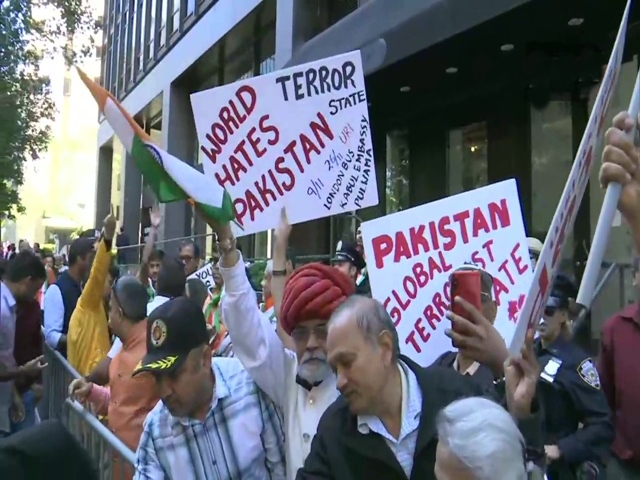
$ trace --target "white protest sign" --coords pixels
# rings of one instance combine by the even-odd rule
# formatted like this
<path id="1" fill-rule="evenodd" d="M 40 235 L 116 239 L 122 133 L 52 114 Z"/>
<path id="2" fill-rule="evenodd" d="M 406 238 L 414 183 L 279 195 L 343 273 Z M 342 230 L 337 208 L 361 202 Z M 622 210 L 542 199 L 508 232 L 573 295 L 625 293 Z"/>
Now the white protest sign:
<path id="1" fill-rule="evenodd" d="M 565 187 L 552 221 L 537 263 L 532 283 L 522 310 L 515 334 L 510 345 L 510 351 L 515 354 L 522 348 L 527 331 L 539 323 L 558 269 L 567 234 L 572 230 L 582 198 L 589 181 L 593 162 L 593 153 L 596 148 L 596 143 L 604 128 L 604 122 L 616 86 L 617 86 L 623 54 L 630 4 L 628 0 L 616 39 L 603 79 Z"/>
<path id="2" fill-rule="evenodd" d="M 215 286 L 214 275 L 213 264 L 209 263 L 192 274 L 187 279 L 195 278 L 201 280 L 207 287 L 210 293 L 213 292 Z"/>
<path id="3" fill-rule="evenodd" d="M 440 354 L 454 349 L 449 338 L 443 332 L 451 325 L 445 315 L 450 305 L 450 290 L 449 277 L 453 270 L 467 262 L 472 262 L 494 276 L 493 297 L 498 307 L 495 326 L 508 344 L 515 330 L 518 313 L 523 304 L 532 279 L 532 270 L 516 184 L 515 180 L 508 180 L 363 223 L 361 227 L 373 297 L 383 303 L 397 328 L 402 352 L 423 366 L 430 365 Z"/>
<path id="4" fill-rule="evenodd" d="M 236 235 L 246 235 L 274 228 L 278 225 L 282 206 L 286 206 L 289 220 L 292 224 L 356 210 L 378 204 L 378 198 L 366 93 L 360 53 L 357 51 L 192 94 L 191 100 L 205 173 L 228 191 L 233 199 L 237 221 L 244 229 Z"/>

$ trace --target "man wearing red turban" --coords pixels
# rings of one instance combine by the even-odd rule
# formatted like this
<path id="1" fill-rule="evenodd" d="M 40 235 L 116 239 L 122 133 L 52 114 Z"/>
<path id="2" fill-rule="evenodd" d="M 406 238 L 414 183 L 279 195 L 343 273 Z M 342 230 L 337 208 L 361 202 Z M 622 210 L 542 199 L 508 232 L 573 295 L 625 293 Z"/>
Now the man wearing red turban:
<path id="1" fill-rule="evenodd" d="M 287 479 L 293 480 L 308 454 L 321 416 L 337 397 L 336 380 L 327 362 L 326 351 L 327 323 L 336 308 L 355 292 L 355 283 L 339 269 L 317 263 L 305 265 L 295 270 L 287 280 L 282 293 L 282 283 L 286 277 L 286 249 L 290 227 L 284 216 L 284 222 L 278 229 L 274 256 L 272 285 L 280 331 L 276 332 L 268 318 L 258 308 L 254 292 L 245 275 L 243 259 L 235 247 L 235 240 L 228 225 L 219 229 L 220 270 L 226 286 L 226 296 L 222 306 L 222 313 L 234 346 L 234 353 L 258 385 L 278 406 L 284 412 L 287 465 Z"/>

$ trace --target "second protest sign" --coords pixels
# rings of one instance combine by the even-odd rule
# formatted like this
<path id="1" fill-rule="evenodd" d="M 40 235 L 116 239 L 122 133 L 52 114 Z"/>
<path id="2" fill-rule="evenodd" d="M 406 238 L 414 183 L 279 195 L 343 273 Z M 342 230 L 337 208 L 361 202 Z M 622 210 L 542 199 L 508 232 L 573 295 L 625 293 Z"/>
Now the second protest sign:
<path id="1" fill-rule="evenodd" d="M 470 262 L 494 276 L 493 298 L 497 306 L 496 327 L 508 344 L 515 330 L 519 311 L 523 304 L 531 281 L 532 272 L 516 184 L 515 180 L 509 180 L 366 222 L 361 225 L 373 297 L 383 303 L 397 328 L 402 352 L 425 367 L 446 351 L 454 350 L 444 332 L 451 324 L 445 316 L 451 305 L 449 278 L 454 269 Z"/>

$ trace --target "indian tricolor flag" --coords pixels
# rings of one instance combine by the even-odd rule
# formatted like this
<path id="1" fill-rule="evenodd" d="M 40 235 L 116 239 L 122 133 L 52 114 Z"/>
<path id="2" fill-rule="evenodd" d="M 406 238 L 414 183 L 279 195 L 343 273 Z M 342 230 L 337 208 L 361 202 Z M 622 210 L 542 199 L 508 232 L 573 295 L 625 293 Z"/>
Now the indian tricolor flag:
<path id="1" fill-rule="evenodd" d="M 195 205 L 201 213 L 210 219 L 220 222 L 229 222 L 235 218 L 232 200 L 226 190 L 219 186 L 217 182 L 206 176 L 188 164 L 178 159 L 159 148 L 110 93 L 92 80 L 78 68 L 78 73 L 98 104 L 99 108 L 119 139 L 131 156 L 142 174 L 144 182 L 151 188 L 161 203 L 186 200 Z"/>

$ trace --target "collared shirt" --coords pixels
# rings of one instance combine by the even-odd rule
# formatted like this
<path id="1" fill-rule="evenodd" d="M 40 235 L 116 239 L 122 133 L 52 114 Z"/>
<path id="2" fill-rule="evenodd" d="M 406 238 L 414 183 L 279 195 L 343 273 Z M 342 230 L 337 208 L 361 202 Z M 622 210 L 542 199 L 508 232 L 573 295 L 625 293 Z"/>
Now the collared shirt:
<path id="1" fill-rule="evenodd" d="M 11 368 L 16 366 L 14 355 L 14 347 L 16 323 L 16 301 L 13 295 L 3 281 L 0 284 L 0 364 L 5 366 Z M 0 382 L 0 432 L 9 432 L 11 429 L 9 417 L 9 412 L 12 400 L 13 381 L 8 381 L 4 382 Z"/>
<path id="2" fill-rule="evenodd" d="M 194 419 L 173 417 L 161 401 L 149 412 L 136 454 L 136 480 L 267 480 L 285 479 L 284 434 L 280 417 L 274 404 L 258 387 L 236 358 L 213 358 L 212 371 L 215 378 L 215 384 L 211 406 L 203 422 Z"/>
<path id="3" fill-rule="evenodd" d="M 62 295 L 58 286 L 54 284 L 49 286 L 45 293 L 43 304 L 45 337 L 45 341 L 51 348 L 56 349 L 64 328 L 64 318 L 65 310 Z"/>
<path id="4" fill-rule="evenodd" d="M 235 358 L 239 359 L 262 391 L 266 393 L 284 413 L 286 449 L 287 479 L 294 479 L 309 453 L 321 417 L 327 408 L 335 401 L 339 394 L 336 385 L 336 377 L 331 375 L 310 391 L 305 389 L 296 382 L 298 363 L 295 353 L 285 348 L 268 317 L 260 311 L 254 291 L 247 278 L 242 257 L 232 268 L 219 268 L 225 282 L 226 296 L 221 305 L 223 317 L 233 344 Z"/>
<path id="5" fill-rule="evenodd" d="M 452 366 L 454 370 L 455 370 L 463 375 L 472 376 L 476 373 L 480 365 L 479 363 L 474 361 L 464 372 L 460 371 L 460 368 L 458 360 L 458 356 L 457 355 Z"/>
<path id="6" fill-rule="evenodd" d="M 375 433 L 383 437 L 404 471 L 407 477 L 410 478 L 412 469 L 422 408 L 422 393 L 415 374 L 402 362 L 397 362 L 401 378 L 402 400 L 401 418 L 402 420 L 400 433 L 397 439 L 389 433 L 379 418 L 371 415 L 358 416 L 358 429 L 360 433 L 365 434 Z"/>
<path id="7" fill-rule="evenodd" d="M 640 306 L 636 303 L 630 305 L 607 320 L 604 324 L 602 331 L 602 342 L 598 365 L 599 377 L 610 408 L 615 429 L 615 437 L 612 447 L 613 452 L 618 458 L 631 462 L 640 468 L 640 414 L 637 407 L 640 403 L 640 363 L 637 358 L 637 352 L 640 345 Z"/>

